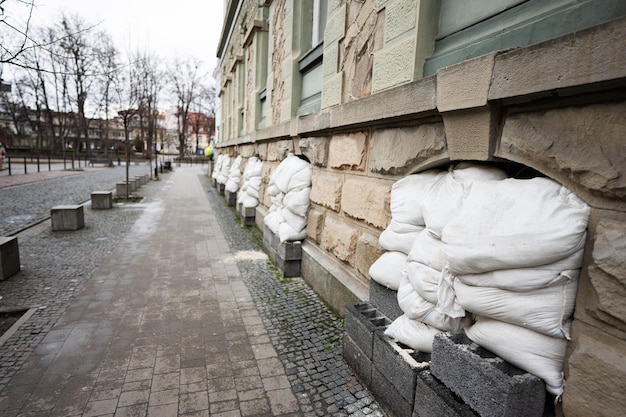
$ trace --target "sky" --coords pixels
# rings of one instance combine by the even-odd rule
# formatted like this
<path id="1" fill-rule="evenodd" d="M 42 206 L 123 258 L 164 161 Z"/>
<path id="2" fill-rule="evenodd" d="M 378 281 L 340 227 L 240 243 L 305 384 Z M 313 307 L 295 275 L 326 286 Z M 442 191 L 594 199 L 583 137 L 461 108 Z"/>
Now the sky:
<path id="1" fill-rule="evenodd" d="M 189 56 L 197 57 L 204 62 L 207 70 L 212 70 L 217 64 L 216 52 L 221 32 L 223 17 L 223 0 L 176 0 L 172 1 L 158 0 L 35 0 L 36 7 L 33 13 L 33 22 L 37 25 L 45 25 L 58 19 L 62 12 L 81 15 L 87 23 L 99 24 L 113 37 L 114 43 L 122 53 L 133 51 L 150 51 L 161 57 L 172 60 L 177 57 L 183 59 Z M 8 1 L 5 5 L 7 16 L 18 7 L 15 2 L 10 6 Z M 21 5 L 22 12 L 27 10 Z"/>

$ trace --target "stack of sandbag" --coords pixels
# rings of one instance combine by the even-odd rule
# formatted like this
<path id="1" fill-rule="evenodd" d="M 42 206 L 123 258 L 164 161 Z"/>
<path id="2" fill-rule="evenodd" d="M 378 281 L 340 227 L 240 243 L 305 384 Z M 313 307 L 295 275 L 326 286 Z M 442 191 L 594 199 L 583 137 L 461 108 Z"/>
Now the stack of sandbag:
<path id="1" fill-rule="evenodd" d="M 216 180 L 217 180 L 218 177 L 222 167 L 223 159 L 225 155 L 221 154 L 216 158 L 212 173 L 211 172 L 211 177 Z"/>
<path id="2" fill-rule="evenodd" d="M 455 316 L 464 315 L 466 311 L 476 316 L 476 323 L 465 331 L 470 339 L 524 370 L 537 375 L 545 381 L 548 391 L 558 396 L 563 390 L 562 368 L 573 314 L 590 208 L 574 194 L 554 181 L 543 177 L 527 180 L 508 179 L 501 181 L 473 183 L 465 196 L 462 209 L 445 227 L 442 232 L 447 264 L 439 287 L 438 298 L 440 309 Z"/>
<path id="3" fill-rule="evenodd" d="M 228 179 L 230 168 L 231 161 L 229 156 L 224 154 L 221 162 L 220 169 L 216 178 L 216 179 L 219 184 L 223 184 L 225 185 Z"/>
<path id="4" fill-rule="evenodd" d="M 465 191 L 473 182 L 500 180 L 506 177 L 505 173 L 499 169 L 471 164 L 463 163 L 448 172 L 432 171 L 410 176 L 412 186 L 406 191 L 411 197 L 403 204 L 394 203 L 395 207 L 405 207 L 412 217 L 405 216 L 412 224 L 419 222 L 415 231 L 398 287 L 398 304 L 404 314 L 389 326 L 386 333 L 412 348 L 425 352 L 431 352 L 434 335 L 442 331 L 461 331 L 469 322 L 469 318 L 459 315 L 450 315 L 437 308 L 439 283 L 446 263 L 444 245 L 441 239 L 441 233 L 446 224 L 461 210 Z"/>
<path id="5" fill-rule="evenodd" d="M 306 229 L 308 209 L 310 205 L 310 198 L 312 171 L 310 164 L 293 154 L 289 154 L 286 159 L 281 162 L 274 173 L 270 177 L 267 190 L 272 202 L 270 209 L 264 220 L 264 224 L 273 232 L 278 235 L 281 242 L 301 240 L 306 237 Z"/>
<path id="6" fill-rule="evenodd" d="M 431 170 L 418 175 L 410 175 L 396 182 L 392 186 L 390 194 L 390 202 L 391 220 L 389 225 L 379 236 L 379 244 L 387 251 L 372 264 L 369 269 L 369 275 L 373 280 L 387 288 L 397 291 L 399 287 L 403 272 L 406 268 L 407 257 L 416 238 L 425 227 L 423 217 L 419 203 L 422 199 L 422 193 L 430 181 L 439 175 L 443 176 L 444 172 L 437 170 Z"/>
<path id="7" fill-rule="evenodd" d="M 253 208 L 258 206 L 260 195 L 260 189 L 262 181 L 262 162 L 259 157 L 254 156 L 247 161 L 243 174 L 243 183 L 237 196 L 237 204 L 241 204 L 244 206 L 242 207 Z"/>
<path id="8" fill-rule="evenodd" d="M 225 190 L 231 193 L 237 193 L 239 189 L 241 173 L 240 168 L 242 157 L 240 154 L 234 160 L 229 169 L 227 180 L 225 186 Z"/>

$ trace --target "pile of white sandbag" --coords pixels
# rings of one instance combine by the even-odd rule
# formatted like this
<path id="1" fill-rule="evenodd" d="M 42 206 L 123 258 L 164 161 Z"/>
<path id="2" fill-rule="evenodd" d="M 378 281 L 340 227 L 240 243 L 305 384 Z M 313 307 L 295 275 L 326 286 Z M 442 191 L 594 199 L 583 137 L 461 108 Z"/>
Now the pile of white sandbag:
<path id="1" fill-rule="evenodd" d="M 237 193 L 239 189 L 241 173 L 240 168 L 242 157 L 240 154 L 234 160 L 229 169 L 227 179 L 225 185 L 225 190 L 231 193 Z"/>
<path id="2" fill-rule="evenodd" d="M 217 183 L 225 185 L 228 179 L 230 169 L 231 159 L 229 156 L 224 154 L 218 157 L 218 162 L 215 167 L 220 169 L 217 172 L 214 176 L 216 179 Z M 221 161 L 219 160 L 221 156 Z"/>
<path id="3" fill-rule="evenodd" d="M 381 235 L 379 242 L 386 249 L 393 246 L 392 241 L 394 237 L 400 237 L 397 241 L 402 242 L 403 250 L 409 247 L 403 272 L 401 272 L 397 290 L 398 304 L 404 314 L 390 325 L 386 333 L 409 346 L 424 352 L 431 352 L 435 333 L 443 331 L 461 331 L 469 322 L 469 318 L 459 315 L 450 315 L 437 308 L 439 281 L 446 264 L 444 246 L 441 240 L 441 231 L 450 219 L 461 209 L 465 187 L 473 181 L 495 180 L 506 178 L 501 170 L 464 163 L 449 171 L 432 170 L 421 174 L 409 176 L 395 183 L 392 189 L 390 204 L 392 219 L 389 227 Z M 382 284 L 379 278 L 372 276 L 373 279 Z M 409 246 L 405 246 L 409 237 L 411 241 Z"/>
<path id="4" fill-rule="evenodd" d="M 286 159 L 281 162 L 274 173 L 270 177 L 267 192 L 271 199 L 272 203 L 268 213 L 264 219 L 264 224 L 274 233 L 278 235 L 281 242 L 301 240 L 306 237 L 306 229 L 308 209 L 310 205 L 310 198 L 312 171 L 310 164 L 293 154 L 289 154 Z"/>
<path id="5" fill-rule="evenodd" d="M 564 187 L 549 179 L 539 178 L 524 180 L 505 178 L 503 171 L 469 164 L 460 164 L 449 172 L 431 171 L 401 179 L 392 189 L 391 202 L 392 221 L 388 229 L 381 234 L 380 244 L 387 250 L 394 251 L 405 247 L 409 230 L 414 234 L 413 243 L 405 261 L 398 259 L 400 266 L 383 270 L 379 265 L 370 270 L 373 279 L 389 287 L 390 275 L 396 282 L 399 269 L 398 302 L 405 314 L 393 322 L 387 330 L 387 334 L 420 351 L 431 352 L 434 335 L 439 331 L 458 331 L 464 328 L 470 339 L 519 367 L 544 379 L 549 392 L 560 396 L 563 386 L 562 369 L 571 318 L 573 313 L 590 209 L 585 203 Z M 398 227 L 401 211 L 399 207 L 413 208 L 409 226 Z M 403 204 L 396 201 L 395 189 L 405 187 L 404 194 L 409 196 Z M 390 228 L 397 237 L 395 245 L 386 240 Z"/>
<path id="6" fill-rule="evenodd" d="M 211 177 L 216 180 L 217 180 L 218 177 L 221 170 L 225 154 L 220 154 L 215 158 L 215 162 L 213 168 L 213 172 L 212 170 Z"/>
<path id="7" fill-rule="evenodd" d="M 262 162 L 259 157 L 253 156 L 247 162 L 243 174 L 243 183 L 237 196 L 237 205 L 241 204 L 247 208 L 253 208 L 258 206 L 260 195 L 260 189 L 262 181 Z"/>

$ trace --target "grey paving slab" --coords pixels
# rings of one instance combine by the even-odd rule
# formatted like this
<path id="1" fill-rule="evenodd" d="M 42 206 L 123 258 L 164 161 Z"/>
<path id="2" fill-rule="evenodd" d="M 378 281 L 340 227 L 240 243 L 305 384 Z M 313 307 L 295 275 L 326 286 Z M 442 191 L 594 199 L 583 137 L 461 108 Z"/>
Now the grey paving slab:
<path id="1" fill-rule="evenodd" d="M 85 228 L 75 232 L 52 233 L 46 221 L 19 234 L 25 257 L 22 271 L 0 286 L 1 304 L 36 305 L 37 311 L 0 350 L 0 415 L 165 416 L 171 415 L 266 416 L 384 415 L 369 393 L 360 385 L 341 358 L 342 323 L 302 280 L 279 278 L 261 250 L 258 231 L 236 223 L 234 213 L 212 189 L 200 167 L 183 167 L 144 187 L 145 200 L 139 204 L 117 205 L 111 210 L 85 211 Z"/>

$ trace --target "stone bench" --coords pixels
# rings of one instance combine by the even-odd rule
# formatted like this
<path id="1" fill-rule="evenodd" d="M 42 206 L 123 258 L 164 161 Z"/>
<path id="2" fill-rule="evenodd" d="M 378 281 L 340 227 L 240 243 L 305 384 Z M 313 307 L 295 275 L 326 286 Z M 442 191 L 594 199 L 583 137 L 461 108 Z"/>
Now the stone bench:
<path id="1" fill-rule="evenodd" d="M 51 209 L 51 213 L 52 231 L 71 231 L 78 230 L 84 227 L 84 210 L 82 205 L 59 205 L 61 206 L 56 206 Z"/>
<path id="2" fill-rule="evenodd" d="M 91 201 L 92 209 L 111 209 L 113 206 L 113 200 L 112 191 L 95 191 L 91 193 Z"/>
<path id="3" fill-rule="evenodd" d="M 18 242 L 17 237 L 0 237 L 0 280 L 4 280 L 9 278 L 20 270 L 20 263 Z"/>
<path id="4" fill-rule="evenodd" d="M 89 162 L 89 166 L 93 166 L 92 167 L 96 164 L 103 164 L 109 167 L 113 167 L 114 165 L 112 160 L 110 159 L 91 159 Z"/>

